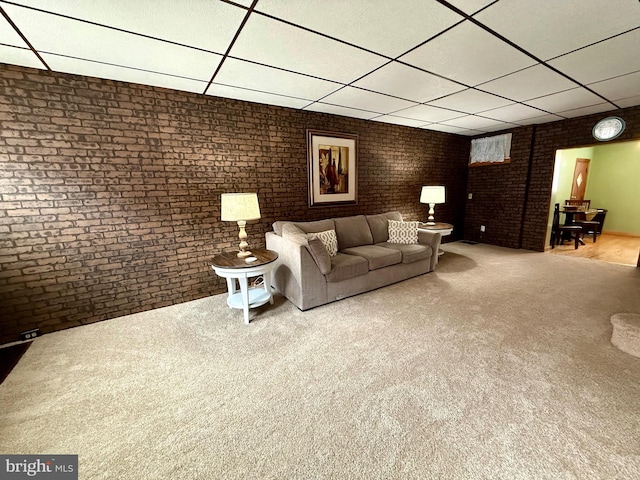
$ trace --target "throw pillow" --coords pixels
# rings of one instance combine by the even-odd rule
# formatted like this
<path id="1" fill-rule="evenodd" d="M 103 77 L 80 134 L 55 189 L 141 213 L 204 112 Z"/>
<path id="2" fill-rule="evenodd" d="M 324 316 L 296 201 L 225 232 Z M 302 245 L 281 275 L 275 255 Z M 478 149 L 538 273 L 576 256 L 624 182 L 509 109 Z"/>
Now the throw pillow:
<path id="1" fill-rule="evenodd" d="M 338 249 L 338 243 L 336 234 L 335 230 L 328 230 L 326 231 L 309 234 L 309 238 L 319 238 L 325 246 L 331 257 L 336 256 Z"/>
<path id="2" fill-rule="evenodd" d="M 411 222 L 398 221 L 394 220 L 389 220 L 388 222 L 389 236 L 388 243 L 407 244 L 418 244 L 418 232 L 419 222 L 415 221 Z"/>

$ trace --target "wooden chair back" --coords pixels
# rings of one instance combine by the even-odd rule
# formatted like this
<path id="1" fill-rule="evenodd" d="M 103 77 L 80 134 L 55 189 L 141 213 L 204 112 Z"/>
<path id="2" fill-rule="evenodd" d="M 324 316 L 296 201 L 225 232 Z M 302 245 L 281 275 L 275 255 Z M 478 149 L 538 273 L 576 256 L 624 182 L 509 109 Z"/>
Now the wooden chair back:
<path id="1" fill-rule="evenodd" d="M 579 208 L 579 210 L 585 211 L 589 209 L 590 207 L 590 200 L 582 200 L 569 199 L 565 200 L 565 205 L 571 206 L 575 206 Z"/>

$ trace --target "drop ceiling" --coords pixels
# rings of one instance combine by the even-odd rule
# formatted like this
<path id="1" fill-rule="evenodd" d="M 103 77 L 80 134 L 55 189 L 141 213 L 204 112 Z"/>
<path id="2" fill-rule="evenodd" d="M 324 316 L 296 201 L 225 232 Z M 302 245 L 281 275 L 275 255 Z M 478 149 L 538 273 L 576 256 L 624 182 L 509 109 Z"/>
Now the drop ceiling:
<path id="1" fill-rule="evenodd" d="M 495 0 L 235 0 L 0 0 L 0 62 L 55 71 L 150 85 L 185 91 L 465 135 L 476 135 L 524 125 L 537 124 L 640 105 L 640 2 L 636 0 Z"/>

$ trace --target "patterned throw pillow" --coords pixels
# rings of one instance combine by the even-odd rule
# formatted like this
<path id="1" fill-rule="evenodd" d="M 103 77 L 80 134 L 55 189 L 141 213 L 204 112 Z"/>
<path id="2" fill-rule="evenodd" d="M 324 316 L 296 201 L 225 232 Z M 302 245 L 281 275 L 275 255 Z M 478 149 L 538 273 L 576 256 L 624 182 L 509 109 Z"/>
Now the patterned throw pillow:
<path id="1" fill-rule="evenodd" d="M 325 246 L 331 257 L 336 256 L 338 249 L 338 243 L 336 234 L 335 230 L 328 230 L 326 231 L 309 234 L 310 237 L 320 239 Z"/>
<path id="2" fill-rule="evenodd" d="M 388 223 L 389 236 L 388 243 L 407 244 L 418 244 L 418 230 L 419 222 L 415 221 L 411 222 L 398 221 L 394 220 L 389 220 Z"/>

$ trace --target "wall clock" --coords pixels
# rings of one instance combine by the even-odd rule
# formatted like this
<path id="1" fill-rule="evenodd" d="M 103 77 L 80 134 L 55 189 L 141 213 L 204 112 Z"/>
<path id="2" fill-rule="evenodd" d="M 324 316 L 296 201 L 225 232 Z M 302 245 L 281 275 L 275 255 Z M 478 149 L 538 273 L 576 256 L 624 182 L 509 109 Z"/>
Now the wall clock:
<path id="1" fill-rule="evenodd" d="M 623 133 L 625 126 L 625 122 L 621 118 L 612 116 L 603 119 L 597 122 L 593 128 L 592 133 L 594 138 L 600 141 L 605 141 L 614 139 Z"/>

